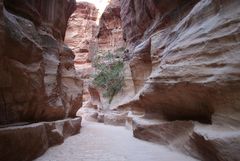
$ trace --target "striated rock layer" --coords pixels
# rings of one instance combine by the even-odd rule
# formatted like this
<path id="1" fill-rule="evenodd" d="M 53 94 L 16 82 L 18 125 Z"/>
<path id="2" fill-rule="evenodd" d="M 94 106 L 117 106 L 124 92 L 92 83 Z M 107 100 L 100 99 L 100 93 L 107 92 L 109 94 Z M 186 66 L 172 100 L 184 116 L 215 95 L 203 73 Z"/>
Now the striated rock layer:
<path id="1" fill-rule="evenodd" d="M 144 3 L 138 3 L 133 0 L 126 0 L 122 2 L 122 13 L 124 31 L 128 44 L 133 47 L 130 53 L 133 57 L 130 62 L 133 79 L 137 78 L 135 82 L 139 81 L 143 81 L 141 89 L 132 104 L 145 108 L 146 110 L 158 112 L 163 115 L 169 120 L 182 119 L 189 119 L 201 121 L 225 123 L 220 119 L 220 115 L 226 118 L 239 115 L 239 70 L 239 44 L 238 40 L 239 32 L 239 1 L 232 0 L 227 2 L 219 1 L 176 1 L 172 2 L 168 5 L 163 2 L 151 1 L 142 7 Z M 135 66 L 140 66 L 141 58 L 147 65 L 142 67 L 141 71 Z M 143 23 L 148 25 L 145 29 Z M 142 35 L 136 35 L 136 31 Z M 146 74 L 143 74 L 144 69 Z"/>
<path id="2" fill-rule="evenodd" d="M 171 1 L 155 0 L 121 0 L 121 16 L 123 25 L 124 39 L 126 40 L 129 51 L 131 73 L 134 84 L 135 97 L 127 103 L 121 105 L 119 108 L 131 110 L 139 109 L 144 110 L 146 114 L 145 119 L 151 118 L 151 114 L 157 115 L 159 123 L 150 124 L 146 124 L 141 121 L 137 123 L 130 118 L 130 122 L 133 124 L 134 136 L 148 140 L 153 140 L 163 144 L 169 144 L 179 148 L 183 151 L 203 160 L 239 160 L 240 156 L 238 152 L 239 148 L 240 119 L 240 60 L 239 45 L 240 31 L 239 27 L 240 23 L 240 1 L 236 0 L 225 1 L 219 0 L 199 0 L 183 1 L 175 0 Z M 206 125 L 191 123 L 191 121 L 196 121 L 204 123 L 211 123 L 212 125 Z M 219 131 L 223 135 L 216 135 Z"/>
<path id="3" fill-rule="evenodd" d="M 106 7 L 101 17 L 100 18 L 97 36 L 97 43 L 98 49 L 96 54 L 102 55 L 110 53 L 109 52 L 117 57 L 119 57 L 123 56 L 126 44 L 123 38 L 123 34 L 122 23 L 120 15 L 120 1 L 118 0 L 111 0 L 109 4 Z M 102 93 L 103 93 L 102 89 L 97 88 L 97 92 L 99 93 L 99 98 L 98 107 L 108 109 L 117 104 L 118 104 L 119 100 L 123 99 L 122 96 L 124 92 L 113 99 L 114 100 L 113 102 L 109 104 L 109 98 L 103 97 Z M 92 95 L 92 100 L 96 99 L 96 95 Z M 96 105 L 96 102 L 95 104 L 93 100 L 92 103 Z M 94 87 L 89 87 L 92 88 Z"/>
<path id="4" fill-rule="evenodd" d="M 90 3 L 84 2 L 80 2 L 76 4 L 76 9 L 69 19 L 68 27 L 66 32 L 65 43 L 74 51 L 75 57 L 75 63 L 78 64 L 85 64 L 91 61 L 91 54 L 92 46 L 90 46 L 96 42 L 95 38 L 97 31 L 97 23 L 96 23 L 98 15 L 98 11 L 95 5 Z"/>
<path id="5" fill-rule="evenodd" d="M 99 29 L 97 35 L 97 40 L 98 50 L 104 52 L 108 51 L 112 51 L 116 50 L 125 46 L 125 43 L 123 39 L 123 33 L 120 14 L 120 1 L 118 0 L 111 0 L 109 4 L 104 11 L 100 19 L 99 24 Z"/>
<path id="6" fill-rule="evenodd" d="M 67 28 L 66 32 L 65 43 L 74 51 L 75 57 L 74 62 L 77 73 L 78 76 L 82 79 L 84 84 L 83 95 L 83 102 L 87 100 L 89 98 L 89 94 L 87 89 L 89 82 L 89 78 L 93 70 L 91 63 L 92 58 L 95 53 L 96 53 L 97 48 L 96 37 L 95 39 L 97 32 L 97 23 L 98 11 L 95 5 L 90 3 L 84 2 L 78 2 L 76 6 L 76 9 L 69 19 L 68 27 Z"/>
<path id="7" fill-rule="evenodd" d="M 85 102 L 83 106 L 85 108 L 93 108 L 104 109 L 108 110 L 110 105 L 109 102 L 109 98 L 103 97 L 103 89 L 96 87 L 91 83 L 92 81 L 90 76 L 94 73 L 94 68 L 92 67 L 91 60 L 95 55 L 102 55 L 106 54 L 111 53 L 117 57 L 122 56 L 125 49 L 125 43 L 123 39 L 123 32 L 121 23 L 120 10 L 120 0 L 113 0 L 109 2 L 101 16 L 100 15 L 99 24 L 95 20 L 95 24 L 97 27 L 96 33 L 92 33 L 92 31 L 88 30 L 84 30 L 85 28 L 89 28 L 88 25 L 93 23 L 93 20 L 86 19 L 83 21 L 88 23 L 81 23 L 80 19 L 74 18 L 74 13 L 71 20 L 70 17 L 70 26 L 67 31 L 67 35 L 72 35 L 76 34 L 76 39 L 77 38 L 82 39 L 78 41 L 78 42 L 85 41 L 87 38 L 90 43 L 86 47 L 87 50 L 83 51 L 89 56 L 82 57 L 84 61 L 80 61 L 84 64 L 78 64 L 81 62 L 76 61 L 75 65 L 81 76 L 84 80 L 84 100 Z M 78 31 L 79 35 L 71 29 L 71 24 L 79 24 L 79 23 L 83 24 L 82 29 L 77 29 L 76 25 L 75 27 Z M 123 97 L 117 97 L 113 103 L 114 105 L 119 104 L 119 100 Z M 88 115 L 96 117 L 97 112 L 95 110 L 94 114 L 90 114 Z M 83 33 L 88 35 L 90 37 L 80 37 Z M 77 43 L 72 44 L 73 48 L 78 48 Z M 90 109 L 84 109 L 83 112 L 78 113 L 84 113 Z M 82 46 L 78 47 L 82 49 L 81 50 L 86 48 Z M 120 94 L 123 96 L 127 92 Z M 88 4 L 87 2 L 83 4 Z M 65 40 L 68 42 L 68 39 Z"/>
<path id="8" fill-rule="evenodd" d="M 16 122 L 27 121 L 53 120 L 60 119 L 67 117 L 74 117 L 82 102 L 82 82 L 76 76 L 73 62 L 74 56 L 73 52 L 63 43 L 67 22 L 69 17 L 75 9 L 75 0 L 65 0 L 61 1 L 53 0 L 45 1 L 28 0 L 24 1 L 12 0 L 0 1 L 0 2 L 0 40 L 1 44 L 0 57 L 0 119 L 0 124 L 12 123 Z"/>

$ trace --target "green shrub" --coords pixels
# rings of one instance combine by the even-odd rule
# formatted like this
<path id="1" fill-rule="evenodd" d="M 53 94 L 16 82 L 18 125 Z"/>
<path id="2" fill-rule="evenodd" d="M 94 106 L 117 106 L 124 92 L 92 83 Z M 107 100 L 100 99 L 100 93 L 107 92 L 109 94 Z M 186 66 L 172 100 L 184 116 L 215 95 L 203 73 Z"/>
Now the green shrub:
<path id="1" fill-rule="evenodd" d="M 103 96 L 109 98 L 109 102 L 110 104 L 112 100 L 114 95 L 118 93 L 121 89 L 124 83 L 123 68 L 124 66 L 122 56 L 119 52 L 115 55 L 112 54 L 114 53 L 108 52 L 108 53 L 102 54 L 101 53 L 94 57 L 93 62 L 93 68 L 94 66 L 96 70 L 94 74 L 93 75 L 93 84 L 103 89 L 104 91 Z"/>

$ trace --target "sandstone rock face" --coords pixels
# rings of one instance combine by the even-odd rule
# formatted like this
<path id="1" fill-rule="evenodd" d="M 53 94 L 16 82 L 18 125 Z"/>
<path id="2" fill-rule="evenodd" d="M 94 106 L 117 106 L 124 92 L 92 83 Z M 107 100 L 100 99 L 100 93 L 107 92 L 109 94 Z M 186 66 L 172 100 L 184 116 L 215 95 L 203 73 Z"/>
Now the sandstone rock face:
<path id="1" fill-rule="evenodd" d="M 124 39 L 126 40 L 129 53 L 132 78 L 134 83 L 135 97 L 130 101 L 120 106 L 121 108 L 131 110 L 138 108 L 144 109 L 147 114 L 153 113 L 158 115 L 160 120 L 166 123 L 157 123 L 157 125 L 146 125 L 140 121 L 134 130 L 134 136 L 164 144 L 168 144 L 202 160 L 239 160 L 240 155 L 235 151 L 240 147 L 230 142 L 239 142 L 239 135 L 240 111 L 239 104 L 240 89 L 239 64 L 240 60 L 239 49 L 239 25 L 240 3 L 238 0 L 222 1 L 215 0 L 185 1 L 159 1 L 151 0 L 147 1 L 141 0 L 121 0 L 121 16 L 123 25 Z M 207 126 L 191 123 L 183 120 L 195 121 L 213 124 Z M 188 129 L 183 129 L 179 132 L 176 128 L 184 126 Z M 219 132 L 224 135 L 214 135 Z M 185 142 L 181 141 L 183 135 Z M 188 148 L 184 148 L 185 143 Z M 172 136 L 173 132 L 177 135 Z"/>
<path id="2" fill-rule="evenodd" d="M 37 157 L 41 155 L 50 147 L 59 144 L 63 143 L 64 139 L 72 135 L 79 133 L 81 125 L 81 118 L 77 118 L 73 119 L 69 119 L 52 122 L 44 122 L 27 125 L 4 128 L 0 129 L 0 159 L 6 161 L 31 161 Z"/>
<path id="3" fill-rule="evenodd" d="M 47 137 L 46 130 L 43 124 L 37 124 L 35 125 L 28 125 L 23 128 L 21 126 L 16 128 L 12 128 L 2 129 L 0 131 L 1 140 L 0 138 L 1 145 L 0 143 L 0 152 L 1 152 L 0 156 L 1 160 L 13 161 L 17 160 L 21 161 L 26 160 L 30 161 L 37 157 L 41 155 L 47 150 L 48 146 L 48 141 Z"/>
<path id="4" fill-rule="evenodd" d="M 94 4 L 89 3 L 85 2 L 81 2 L 76 4 L 76 9 L 74 12 L 71 16 L 69 20 L 68 26 L 65 39 L 65 43 L 74 51 L 75 57 L 75 63 L 78 64 L 84 64 L 91 61 L 90 55 L 89 54 L 91 51 L 90 47 L 91 45 L 95 40 L 95 38 L 97 30 L 97 23 L 96 23 L 98 15 L 98 11 Z"/>
<path id="5" fill-rule="evenodd" d="M 144 1 L 122 0 L 122 15 L 124 32 L 127 42 L 132 49 L 130 53 L 133 57 L 130 62 L 133 76 L 140 75 L 138 79 L 142 78 L 144 85 L 139 94 L 139 96 L 133 104 L 140 105 L 148 110 L 158 112 L 162 114 L 169 120 L 184 119 L 188 119 L 211 122 L 211 115 L 226 117 L 232 117 L 237 118 L 239 115 L 239 80 L 240 78 L 238 74 L 239 70 L 238 37 L 239 32 L 238 27 L 239 23 L 238 19 L 240 3 L 237 1 L 220 2 L 216 1 L 172 1 L 167 4 L 162 1 L 150 1 L 147 3 Z M 138 71 L 139 61 L 134 60 L 139 58 L 149 65 L 144 66 L 142 70 Z M 217 122 L 218 117 L 214 117 L 212 121 Z M 145 67 L 146 74 L 141 74 Z"/>
<path id="6" fill-rule="evenodd" d="M 106 54 L 109 50 L 112 53 L 117 53 L 116 49 L 123 52 L 125 47 L 125 43 L 123 39 L 122 32 L 120 13 L 120 0 L 112 0 L 106 8 L 101 16 L 97 11 L 97 7 L 92 4 L 84 2 L 78 3 L 76 11 L 72 15 L 69 20 L 69 25 L 67 29 L 65 41 L 75 53 L 75 66 L 78 74 L 84 81 L 84 91 L 83 100 L 84 102 L 83 107 L 91 107 L 100 109 L 104 106 L 105 108 L 109 106 L 108 101 L 109 100 L 103 97 L 101 89 L 95 88 L 91 83 L 91 76 L 94 72 L 91 62 L 94 55 L 101 54 Z M 99 23 L 97 18 L 100 16 Z M 114 100 L 117 102 L 118 98 Z"/>
<path id="7" fill-rule="evenodd" d="M 118 0 L 112 0 L 106 7 L 101 17 L 100 18 L 98 29 L 97 38 L 96 36 L 97 42 L 97 52 L 95 52 L 95 55 L 102 55 L 110 53 L 113 55 L 121 57 L 123 55 L 125 50 L 125 42 L 123 38 L 122 21 L 121 22 L 120 11 L 120 1 Z M 109 102 L 109 98 L 103 96 L 103 90 L 98 87 L 91 86 L 91 91 L 95 90 L 96 92 L 91 95 L 91 101 L 95 101 L 91 103 L 96 105 L 96 94 L 97 92 L 99 97 L 99 102 L 97 105 L 99 109 L 109 110 L 110 109 L 115 107 L 120 104 L 122 104 L 119 102 L 125 101 L 128 96 L 133 94 L 132 93 L 130 89 L 129 91 L 129 87 L 132 88 L 132 82 L 131 78 L 128 77 L 129 73 L 129 65 L 125 63 L 124 72 L 126 77 L 124 79 L 125 84 L 121 91 L 116 95 L 115 96 L 111 102 L 110 104 Z"/>
<path id="8" fill-rule="evenodd" d="M 65 0 L 60 2 L 55 0 L 45 1 L 26 0 L 28 1 L 6 0 L 3 6 L 3 1 L 1 1 L 0 24 L 1 43 L 0 62 L 0 109 L 1 113 L 0 120 L 0 124 L 13 123 L 23 121 L 29 121 L 52 120 L 61 119 L 67 117 L 73 117 L 80 106 L 82 102 L 82 81 L 77 78 L 76 75 L 73 62 L 74 56 L 73 52 L 63 43 L 68 18 L 75 9 L 75 0 Z"/>
<path id="9" fill-rule="evenodd" d="M 97 38 L 98 48 L 99 51 L 109 51 L 107 50 L 113 51 L 117 49 L 122 48 L 125 46 L 125 41 L 124 43 L 123 37 L 122 24 L 120 16 L 120 1 L 118 0 L 112 0 L 106 8 L 103 13 L 100 19 L 99 26 L 99 30 L 97 34 Z"/>
<path id="10" fill-rule="evenodd" d="M 148 141 L 161 144 L 166 145 L 175 150 L 178 150 L 188 155 L 190 155 L 200 160 L 207 161 L 214 161 L 229 160 L 234 161 L 240 159 L 239 150 L 239 129 L 233 129 L 228 127 L 224 127 L 216 125 L 205 125 L 190 121 L 171 121 L 173 122 L 154 120 L 152 119 L 134 118 L 131 125 L 133 130 L 133 135 L 138 138 Z"/>
<path id="11" fill-rule="evenodd" d="M 97 48 L 96 38 L 97 30 L 97 23 L 98 11 L 95 5 L 90 3 L 84 2 L 80 2 L 76 4 L 76 9 L 74 12 L 70 17 L 66 33 L 65 42 L 74 52 L 75 56 L 75 60 L 74 60 L 76 71 L 77 69 L 77 75 L 84 81 L 83 100 L 84 101 L 88 100 L 89 99 L 89 95 L 87 87 L 88 87 L 89 82 L 89 78 L 93 70 L 91 63 L 92 57 L 96 52 Z"/>

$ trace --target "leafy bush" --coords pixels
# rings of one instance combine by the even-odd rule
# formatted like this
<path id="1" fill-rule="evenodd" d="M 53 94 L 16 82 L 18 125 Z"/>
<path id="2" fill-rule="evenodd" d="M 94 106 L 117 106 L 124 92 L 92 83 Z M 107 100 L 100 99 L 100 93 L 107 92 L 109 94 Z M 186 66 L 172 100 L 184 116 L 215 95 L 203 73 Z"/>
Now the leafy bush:
<path id="1" fill-rule="evenodd" d="M 124 66 L 122 56 L 119 52 L 115 55 L 112 53 L 108 51 L 108 53 L 102 54 L 101 53 L 95 56 L 93 60 L 93 68 L 94 66 L 96 70 L 94 74 L 93 75 L 93 84 L 99 87 L 103 88 L 104 91 L 103 96 L 109 98 L 109 102 L 110 104 L 112 100 L 114 95 L 118 93 L 121 89 L 124 83 L 123 68 Z"/>

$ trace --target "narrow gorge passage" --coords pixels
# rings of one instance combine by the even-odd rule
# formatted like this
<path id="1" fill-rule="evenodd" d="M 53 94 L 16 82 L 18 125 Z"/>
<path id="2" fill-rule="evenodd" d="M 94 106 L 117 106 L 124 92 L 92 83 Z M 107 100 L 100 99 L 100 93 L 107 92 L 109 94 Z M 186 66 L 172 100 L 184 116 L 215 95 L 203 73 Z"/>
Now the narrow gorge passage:
<path id="1" fill-rule="evenodd" d="M 191 161 L 195 160 L 204 161 L 240 161 L 240 0 L 82 0 L 0 0 L 0 161 Z"/>
<path id="2" fill-rule="evenodd" d="M 102 103 L 97 100 L 107 100 L 105 97 L 99 98 L 104 92 L 91 85 L 92 83 L 91 76 L 94 71 L 94 60 L 91 59 L 92 55 L 96 55 L 104 53 L 112 53 L 115 55 L 121 55 L 121 52 L 117 52 L 125 49 L 125 44 L 123 40 L 120 13 L 120 1 L 111 1 L 101 17 L 98 25 L 99 11 L 99 6 L 83 1 L 78 2 L 75 11 L 70 18 L 68 23 L 68 27 L 66 31 L 65 43 L 74 51 L 75 56 L 74 63 L 77 74 L 83 81 L 83 106 L 77 115 L 83 116 L 83 118 L 98 121 L 102 112 L 104 116 L 103 120 L 104 124 L 86 121 L 83 120 L 80 133 L 74 136 L 69 138 L 61 145 L 50 148 L 44 155 L 34 161 L 175 161 L 179 160 L 184 161 L 192 161 L 196 160 L 175 151 L 172 151 L 165 146 L 155 144 L 135 138 L 134 139 L 132 130 L 128 130 L 124 127 L 105 125 L 106 124 L 108 117 L 102 110 L 99 114 L 94 106 L 101 106 L 105 107 L 109 106 Z M 118 118 L 109 119 L 109 124 L 118 124 Z M 114 116 L 111 110 L 104 108 L 105 110 L 109 112 L 109 117 Z M 93 93 L 96 93 L 96 100 L 93 100 Z"/>
<path id="3" fill-rule="evenodd" d="M 76 135 L 65 140 L 65 142 L 61 145 L 50 148 L 44 155 L 34 161 L 197 161 L 194 159 L 179 153 L 171 151 L 166 147 L 137 139 L 133 137 L 131 131 L 126 129 L 123 127 L 119 127 L 97 123 L 83 121 L 81 130 L 80 134 Z"/>

